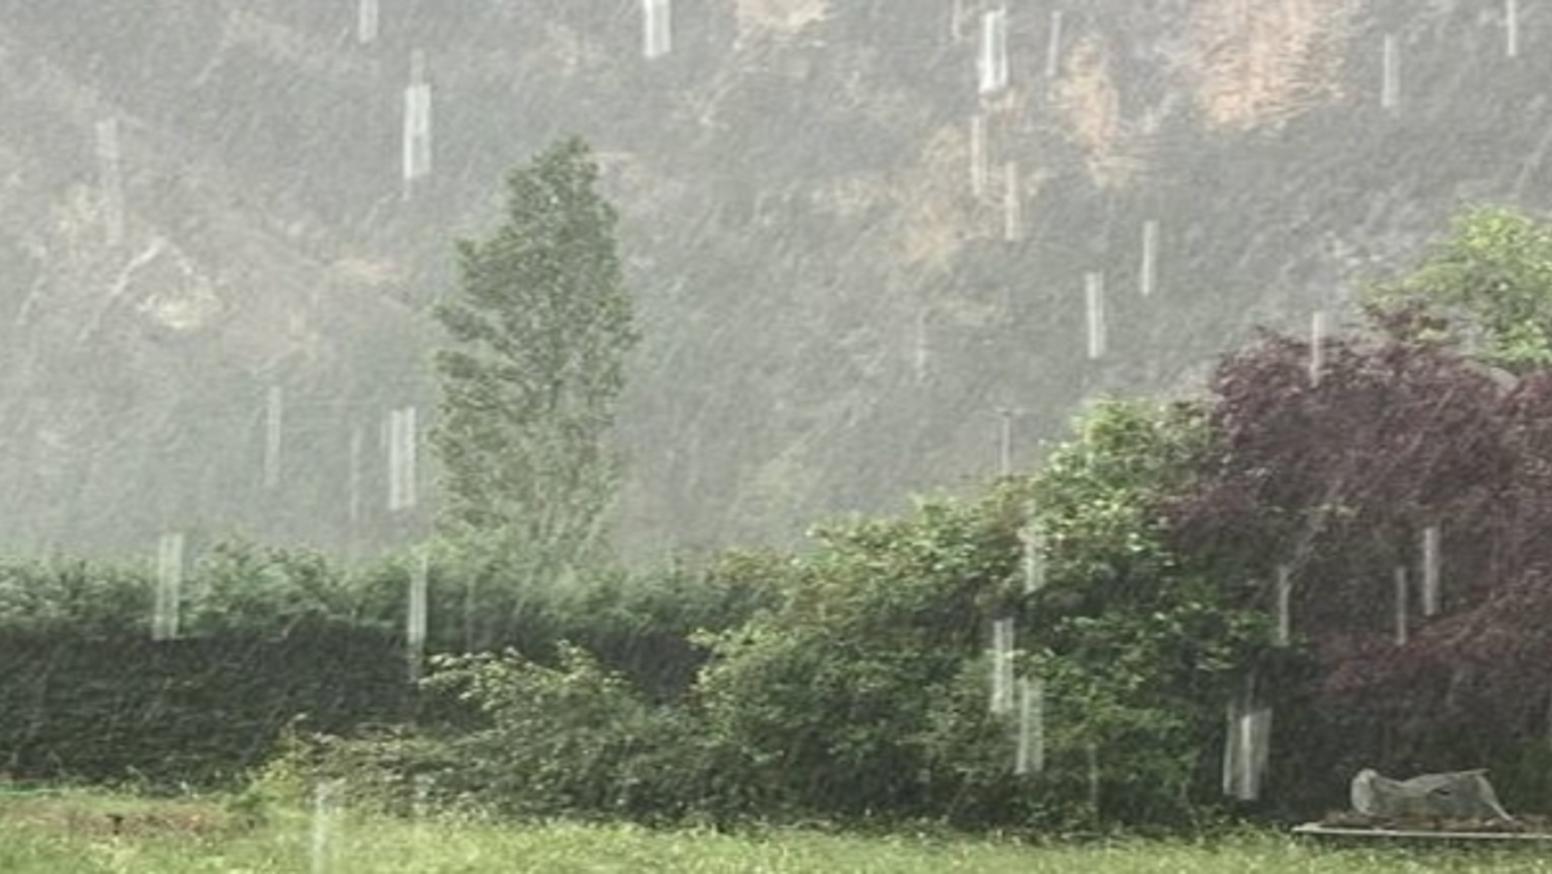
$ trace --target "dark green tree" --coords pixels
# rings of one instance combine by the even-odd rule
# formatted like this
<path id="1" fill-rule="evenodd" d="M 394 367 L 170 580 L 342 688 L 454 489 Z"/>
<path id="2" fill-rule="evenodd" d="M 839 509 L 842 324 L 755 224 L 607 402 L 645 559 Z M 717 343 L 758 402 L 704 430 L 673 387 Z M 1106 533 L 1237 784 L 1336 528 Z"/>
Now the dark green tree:
<path id="1" fill-rule="evenodd" d="M 556 144 L 508 176 L 505 219 L 487 239 L 458 242 L 460 281 L 457 291 L 435 311 L 451 342 L 435 356 L 442 392 L 440 421 L 431 438 L 445 477 L 440 533 L 502 582 L 502 589 L 565 578 L 598 555 L 621 464 L 608 442 L 616 401 L 624 385 L 624 358 L 637 339 L 616 248 L 616 211 L 596 190 L 600 172 L 587 144 L 575 137 Z"/>

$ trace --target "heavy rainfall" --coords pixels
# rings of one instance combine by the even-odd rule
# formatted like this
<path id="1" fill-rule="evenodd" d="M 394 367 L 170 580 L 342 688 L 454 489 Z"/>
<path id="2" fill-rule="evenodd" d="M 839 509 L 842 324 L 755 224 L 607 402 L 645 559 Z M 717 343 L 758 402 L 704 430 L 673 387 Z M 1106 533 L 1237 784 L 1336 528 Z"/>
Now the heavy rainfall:
<path id="1" fill-rule="evenodd" d="M 0 872 L 875 871 L 1552 871 L 1552 584 L 1552 0 L 0 0 Z"/>

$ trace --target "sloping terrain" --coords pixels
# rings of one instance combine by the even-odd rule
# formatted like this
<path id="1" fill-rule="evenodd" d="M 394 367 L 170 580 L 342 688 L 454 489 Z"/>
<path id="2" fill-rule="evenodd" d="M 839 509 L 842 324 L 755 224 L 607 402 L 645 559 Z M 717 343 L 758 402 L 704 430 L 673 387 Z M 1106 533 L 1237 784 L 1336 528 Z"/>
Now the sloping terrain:
<path id="1" fill-rule="evenodd" d="M 959 485 L 997 470 L 1002 407 L 1012 408 L 1015 461 L 1027 464 L 1082 400 L 1104 391 L 1187 390 L 1218 353 L 1260 323 L 1301 330 L 1315 307 L 1341 307 L 1357 281 L 1413 255 L 1463 202 L 1548 205 L 1552 9 L 1523 0 L 1062 0 L 1009 4 L 1009 88 L 983 98 L 977 91 L 982 0 L 677 0 L 672 53 L 643 58 L 641 5 L 633 0 L 381 0 L 377 32 L 363 42 L 357 0 L 2 1 L 0 13 L 0 543 L 25 549 L 144 550 L 161 530 L 231 531 L 342 550 L 367 550 L 424 529 L 430 510 L 386 511 L 387 415 L 409 404 L 431 415 L 429 302 L 449 287 L 451 237 L 477 234 L 498 208 L 501 173 L 561 134 L 579 132 L 596 144 L 622 218 L 623 243 L 644 332 L 620 426 L 632 468 L 622 501 L 621 535 L 632 552 L 788 539 L 827 514 L 895 507 L 915 490 Z M 400 177 L 404 92 L 418 51 L 434 93 L 434 171 L 407 193 Z M 1106 354 L 1087 356 L 1084 284 L 1104 289 Z M 278 472 L 265 484 L 270 388 L 283 389 Z"/>

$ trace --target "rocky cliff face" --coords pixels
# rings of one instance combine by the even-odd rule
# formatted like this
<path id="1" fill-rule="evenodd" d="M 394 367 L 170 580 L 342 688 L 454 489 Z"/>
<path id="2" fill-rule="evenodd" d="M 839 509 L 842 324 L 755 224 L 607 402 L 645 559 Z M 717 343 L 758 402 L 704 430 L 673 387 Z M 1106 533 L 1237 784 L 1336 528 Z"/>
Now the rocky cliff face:
<path id="1" fill-rule="evenodd" d="M 600 150 L 645 333 L 619 429 L 633 466 L 622 500 L 621 535 L 632 550 L 783 540 L 827 514 L 896 507 L 912 492 L 994 474 L 1007 409 L 1014 463 L 1027 465 L 1082 400 L 1102 392 L 1189 390 L 1217 354 L 1259 323 L 1303 331 L 1314 308 L 1340 308 L 1360 279 L 1412 255 L 1466 201 L 1546 205 L 1552 132 L 1552 9 L 1531 0 L 759 0 L 674 0 L 671 52 L 644 58 L 642 4 L 633 0 L 379 0 L 373 25 L 369 0 L 2 0 L 0 21 L 0 542 L 21 548 L 140 550 L 161 530 L 231 531 L 337 549 L 367 549 L 425 529 L 430 500 L 405 513 L 386 510 L 390 410 L 418 405 L 424 426 L 436 402 L 425 364 L 436 334 L 424 313 L 451 281 L 451 238 L 478 234 L 495 215 L 501 174 L 559 135 L 581 132 Z M 405 87 L 418 76 L 433 92 L 431 173 L 407 188 L 402 179 Z M 980 94 L 983 12 L 1007 7 L 1008 86 Z M 1090 301 L 1104 311 L 1105 337 L 1091 336 Z"/>

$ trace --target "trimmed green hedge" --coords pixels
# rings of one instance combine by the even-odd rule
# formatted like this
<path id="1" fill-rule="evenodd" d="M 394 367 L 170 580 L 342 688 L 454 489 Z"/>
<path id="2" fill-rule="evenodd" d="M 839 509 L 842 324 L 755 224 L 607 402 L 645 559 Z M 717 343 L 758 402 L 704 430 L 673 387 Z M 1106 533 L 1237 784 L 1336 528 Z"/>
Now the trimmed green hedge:
<path id="1" fill-rule="evenodd" d="M 232 542 L 215 544 L 198 558 L 185 581 L 180 640 L 160 643 L 150 640 L 155 586 L 150 568 L 134 564 L 69 560 L 0 562 L 0 777 L 100 782 L 134 779 L 156 786 L 222 783 L 264 760 L 285 725 L 305 713 L 304 731 L 352 736 L 375 724 L 462 724 L 469 716 L 447 701 L 430 713 L 409 685 L 402 632 L 412 557 L 397 556 L 351 570 L 319 554 Z M 656 701 L 676 701 L 689 688 L 708 654 L 689 640 L 694 631 L 731 629 L 777 598 L 765 585 L 778 556 L 730 553 L 703 569 L 636 574 L 602 571 L 568 584 L 518 591 L 444 550 L 431 571 L 427 653 L 460 652 L 470 642 L 468 618 L 477 618 L 474 648 L 490 651 L 512 647 L 541 664 L 556 664 L 562 640 L 584 646 Z"/>
<path id="2" fill-rule="evenodd" d="M 404 720 L 414 704 L 399 640 L 384 632 L 331 621 L 295 625 L 282 637 L 239 632 L 157 643 L 139 635 L 101 636 L 63 631 L 0 630 L 0 769 L 14 778 L 84 781 L 145 780 L 153 784 L 214 783 L 228 780 L 267 757 L 284 726 L 303 713 L 310 729 L 342 733 L 366 723 Z"/>

